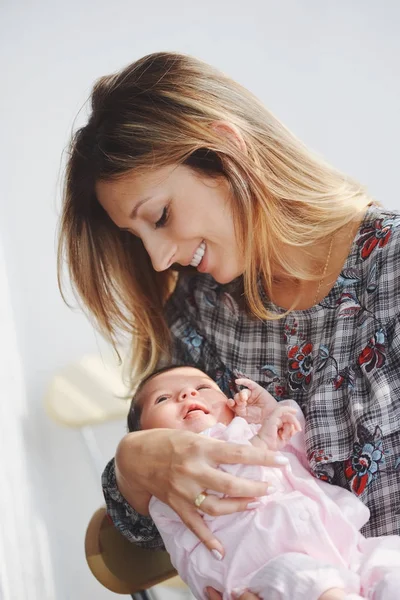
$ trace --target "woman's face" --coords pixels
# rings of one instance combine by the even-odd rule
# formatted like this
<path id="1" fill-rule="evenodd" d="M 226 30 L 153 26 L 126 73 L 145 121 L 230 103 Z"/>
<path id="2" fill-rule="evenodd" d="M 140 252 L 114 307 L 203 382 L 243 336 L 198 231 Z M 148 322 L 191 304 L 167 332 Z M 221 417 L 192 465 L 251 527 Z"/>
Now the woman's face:
<path id="1" fill-rule="evenodd" d="M 151 259 L 155 271 L 163 271 L 175 263 L 185 266 L 191 265 L 202 273 L 209 273 L 218 283 L 228 283 L 243 273 L 244 267 L 243 257 L 236 243 L 229 186 L 224 178 L 208 178 L 197 173 L 184 165 L 159 168 L 145 174 L 129 174 L 117 181 L 107 182 L 101 181 L 96 184 L 96 191 L 98 200 L 110 217 L 119 228 L 127 230 L 141 239 Z"/>

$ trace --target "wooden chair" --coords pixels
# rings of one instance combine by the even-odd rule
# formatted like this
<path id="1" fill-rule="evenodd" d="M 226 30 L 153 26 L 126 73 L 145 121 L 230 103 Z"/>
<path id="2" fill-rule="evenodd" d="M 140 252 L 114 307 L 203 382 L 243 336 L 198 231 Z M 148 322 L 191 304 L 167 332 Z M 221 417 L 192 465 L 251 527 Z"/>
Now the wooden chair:
<path id="1" fill-rule="evenodd" d="M 149 597 L 145 591 L 151 587 L 167 580 L 172 585 L 180 587 L 184 586 L 183 582 L 179 579 L 166 551 L 156 551 L 143 549 L 129 542 L 114 526 L 106 513 L 106 509 L 103 507 L 96 511 L 92 517 L 87 528 L 85 539 L 85 554 L 88 565 L 92 573 L 101 584 L 115 593 L 131 595 L 135 599 L 144 599 Z"/>

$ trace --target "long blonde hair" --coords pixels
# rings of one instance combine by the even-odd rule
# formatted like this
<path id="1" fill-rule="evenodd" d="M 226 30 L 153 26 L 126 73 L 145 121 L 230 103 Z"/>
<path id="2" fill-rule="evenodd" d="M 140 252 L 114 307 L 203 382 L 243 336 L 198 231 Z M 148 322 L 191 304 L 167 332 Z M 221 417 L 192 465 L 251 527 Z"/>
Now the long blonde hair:
<path id="1" fill-rule="evenodd" d="M 116 227 L 96 199 L 95 185 L 98 180 L 112 181 L 133 170 L 138 172 L 173 164 L 185 164 L 203 174 L 226 177 L 232 192 L 232 208 L 237 239 L 245 255 L 244 288 L 247 308 L 256 318 L 273 318 L 263 303 L 259 284 L 268 294 L 272 284 L 272 265 L 298 280 L 312 280 L 316 278 L 309 267 L 294 267 L 279 251 L 283 244 L 299 247 L 306 247 L 326 238 L 351 221 L 356 211 L 367 205 L 370 200 L 362 187 L 316 157 L 290 132 L 246 89 L 208 65 L 194 58 L 174 53 L 156 53 L 143 58 L 115 74 L 103 77 L 94 86 L 91 97 L 92 111 L 87 125 L 78 130 L 71 141 L 65 181 L 63 209 L 60 225 L 58 260 L 59 284 L 63 294 L 61 274 L 65 258 L 74 289 L 102 333 L 115 345 L 120 332 L 124 332 L 132 339 L 133 376 L 142 378 L 154 369 L 162 353 L 168 353 L 170 338 L 164 315 L 164 305 L 174 285 L 176 274 L 172 269 L 162 272 L 155 272 L 140 239 Z M 227 121 L 238 129 L 246 145 L 246 153 L 228 136 L 223 136 L 213 124 Z"/>

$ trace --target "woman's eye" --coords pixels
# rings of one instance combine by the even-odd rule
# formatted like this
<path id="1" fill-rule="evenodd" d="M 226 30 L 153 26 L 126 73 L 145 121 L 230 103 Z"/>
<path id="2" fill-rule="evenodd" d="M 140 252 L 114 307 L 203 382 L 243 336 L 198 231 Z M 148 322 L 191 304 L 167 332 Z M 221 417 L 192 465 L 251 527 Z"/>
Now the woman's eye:
<path id="1" fill-rule="evenodd" d="M 157 397 L 156 404 L 157 404 L 164 401 L 168 399 L 167 396 L 162 396 L 158 398 Z"/>
<path id="2" fill-rule="evenodd" d="M 168 220 L 169 214 L 168 206 L 165 206 L 162 213 L 161 217 L 159 219 L 155 224 L 155 228 L 157 229 L 162 227 L 166 224 Z"/>

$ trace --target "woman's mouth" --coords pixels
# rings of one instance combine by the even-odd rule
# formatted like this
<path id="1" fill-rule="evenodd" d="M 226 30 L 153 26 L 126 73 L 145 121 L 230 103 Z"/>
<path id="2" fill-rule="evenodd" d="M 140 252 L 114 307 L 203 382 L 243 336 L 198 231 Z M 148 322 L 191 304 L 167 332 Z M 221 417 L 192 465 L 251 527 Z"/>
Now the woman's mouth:
<path id="1" fill-rule="evenodd" d="M 200 264 L 202 260 L 205 253 L 206 248 L 206 244 L 204 239 L 196 250 L 190 263 L 190 266 L 197 268 Z"/>

